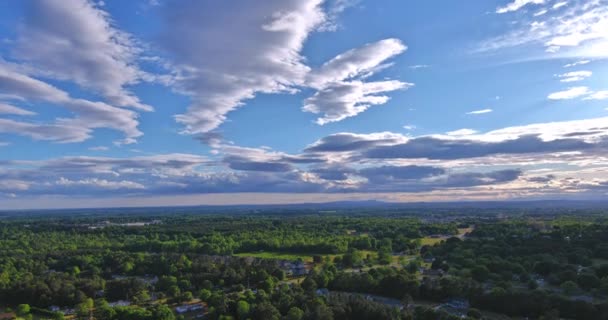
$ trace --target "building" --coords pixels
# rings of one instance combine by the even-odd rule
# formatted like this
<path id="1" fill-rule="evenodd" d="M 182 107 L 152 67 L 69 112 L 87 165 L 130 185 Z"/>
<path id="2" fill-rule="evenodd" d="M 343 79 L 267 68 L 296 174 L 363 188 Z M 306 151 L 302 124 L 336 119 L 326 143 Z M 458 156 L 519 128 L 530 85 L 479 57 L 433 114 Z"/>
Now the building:
<path id="1" fill-rule="evenodd" d="M 176 307 L 175 311 L 179 314 L 181 314 L 194 311 L 203 310 L 204 308 L 204 306 L 202 304 L 198 303 L 197 304 L 193 304 L 183 305 Z"/>
<path id="2" fill-rule="evenodd" d="M 0 313 L 0 320 L 7 320 L 16 318 L 16 314 L 12 312 L 8 312 L 10 313 Z"/>

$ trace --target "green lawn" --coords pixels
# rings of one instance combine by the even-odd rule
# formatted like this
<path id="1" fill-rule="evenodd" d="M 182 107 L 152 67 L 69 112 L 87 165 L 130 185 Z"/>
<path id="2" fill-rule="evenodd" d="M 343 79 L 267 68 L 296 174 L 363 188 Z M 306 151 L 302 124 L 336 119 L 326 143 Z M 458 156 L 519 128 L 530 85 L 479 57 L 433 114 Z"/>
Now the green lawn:
<path id="1" fill-rule="evenodd" d="M 446 239 L 441 238 L 437 238 L 425 237 L 421 239 L 421 245 L 427 245 L 431 246 L 440 242 Z"/>
<path id="2" fill-rule="evenodd" d="M 234 256 L 245 257 L 250 257 L 266 259 L 290 260 L 294 261 L 300 258 L 306 262 L 312 262 L 313 258 L 313 255 L 301 254 L 288 253 L 272 252 L 247 252 L 245 253 L 240 253 L 234 254 Z"/>

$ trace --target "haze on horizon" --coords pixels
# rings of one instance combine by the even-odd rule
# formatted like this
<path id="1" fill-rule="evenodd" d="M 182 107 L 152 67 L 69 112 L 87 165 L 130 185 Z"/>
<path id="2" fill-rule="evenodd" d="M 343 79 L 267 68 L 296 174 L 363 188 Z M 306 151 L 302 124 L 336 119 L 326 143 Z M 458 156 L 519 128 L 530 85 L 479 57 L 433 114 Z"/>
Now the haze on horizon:
<path id="1" fill-rule="evenodd" d="M 380 0 L 275 0 L 255 1 L 135 0 L 31 0 L 0 2 L 0 205 L 1 209 L 140 205 L 261 204 L 372 200 L 399 202 L 480 200 L 528 200 L 545 199 L 590 200 L 606 199 L 608 188 L 608 0 L 474 0 L 465 2 Z"/>

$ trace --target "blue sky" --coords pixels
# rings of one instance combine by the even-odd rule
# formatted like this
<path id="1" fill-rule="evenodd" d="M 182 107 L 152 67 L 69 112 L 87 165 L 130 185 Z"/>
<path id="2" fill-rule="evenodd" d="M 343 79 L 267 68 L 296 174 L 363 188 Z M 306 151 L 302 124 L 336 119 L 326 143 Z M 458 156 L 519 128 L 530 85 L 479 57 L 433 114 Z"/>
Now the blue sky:
<path id="1" fill-rule="evenodd" d="M 608 190 L 608 0 L 495 0 L 450 1 L 350 0 L 179 1 L 145 0 L 133 1 L 31 0 L 0 3 L 0 200 L 5 208 L 313 202 L 374 199 L 391 201 L 503 200 L 542 199 L 602 199 Z"/>

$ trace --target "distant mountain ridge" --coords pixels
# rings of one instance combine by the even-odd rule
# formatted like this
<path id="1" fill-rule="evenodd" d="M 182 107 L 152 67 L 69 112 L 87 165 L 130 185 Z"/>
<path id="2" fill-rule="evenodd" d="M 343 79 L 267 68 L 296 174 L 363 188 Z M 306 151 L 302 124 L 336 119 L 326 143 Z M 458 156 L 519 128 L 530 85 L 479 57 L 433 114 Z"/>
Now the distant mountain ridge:
<path id="1" fill-rule="evenodd" d="M 98 214 L 103 213 L 137 213 L 141 212 L 158 213 L 170 210 L 193 213 L 214 211 L 223 212 L 231 210 L 245 211 L 250 210 L 259 211 L 272 210 L 310 210 L 329 211 L 333 210 L 382 208 L 389 209 L 516 209 L 608 209 L 608 200 L 541 200 L 519 201 L 467 201 L 445 202 L 412 202 L 402 203 L 373 200 L 363 201 L 342 201 L 318 203 L 272 204 L 250 205 L 246 204 L 238 205 L 213 205 L 181 206 L 133 207 L 84 208 L 52 209 L 0 210 L 0 217 L 10 215 L 14 213 L 21 215 L 31 213 L 49 214 L 58 213 L 68 213 L 72 212 Z"/>

